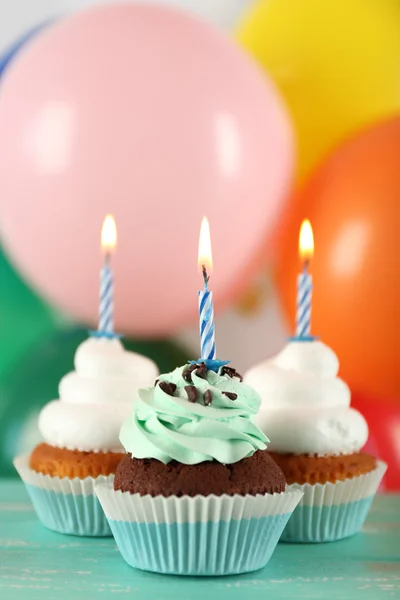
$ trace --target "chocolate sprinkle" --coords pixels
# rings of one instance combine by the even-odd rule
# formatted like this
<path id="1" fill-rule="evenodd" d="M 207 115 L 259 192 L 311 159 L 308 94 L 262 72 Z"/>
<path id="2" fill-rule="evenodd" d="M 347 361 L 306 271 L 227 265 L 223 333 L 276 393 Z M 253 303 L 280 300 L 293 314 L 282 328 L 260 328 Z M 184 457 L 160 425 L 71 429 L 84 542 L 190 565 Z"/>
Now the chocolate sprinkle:
<path id="1" fill-rule="evenodd" d="M 159 384 L 159 387 L 167 394 L 171 396 L 173 396 L 177 386 L 174 383 L 165 381 L 161 381 Z"/>
<path id="2" fill-rule="evenodd" d="M 206 390 L 203 395 L 204 403 L 205 406 L 207 406 L 211 405 L 212 399 L 212 394 L 210 390 Z"/>
<path id="3" fill-rule="evenodd" d="M 221 367 L 220 375 L 227 375 L 231 378 L 233 378 L 237 377 L 240 381 L 241 382 L 243 381 L 243 377 L 232 367 L 225 366 Z"/>
<path id="4" fill-rule="evenodd" d="M 186 393 L 187 393 L 189 403 L 190 402 L 195 403 L 198 398 L 198 392 L 197 388 L 193 385 L 189 385 L 191 386 L 185 386 L 184 388 Z"/>
<path id="5" fill-rule="evenodd" d="M 233 401 L 237 399 L 237 394 L 233 392 L 229 392 L 223 391 L 222 394 L 226 395 L 229 399 Z"/>
<path id="6" fill-rule="evenodd" d="M 193 364 L 189 366 L 184 370 L 182 375 L 186 382 L 192 383 L 192 379 L 191 375 L 194 370 L 198 368 L 198 364 Z"/>
<path id="7" fill-rule="evenodd" d="M 204 363 L 200 363 L 200 365 L 197 365 L 197 368 L 195 372 L 196 376 L 200 377 L 201 378 L 206 379 L 207 373 L 207 368 L 205 363 L 203 362 Z"/>
<path id="8" fill-rule="evenodd" d="M 156 379 L 154 383 L 154 387 L 156 387 L 159 382 L 159 379 Z"/>

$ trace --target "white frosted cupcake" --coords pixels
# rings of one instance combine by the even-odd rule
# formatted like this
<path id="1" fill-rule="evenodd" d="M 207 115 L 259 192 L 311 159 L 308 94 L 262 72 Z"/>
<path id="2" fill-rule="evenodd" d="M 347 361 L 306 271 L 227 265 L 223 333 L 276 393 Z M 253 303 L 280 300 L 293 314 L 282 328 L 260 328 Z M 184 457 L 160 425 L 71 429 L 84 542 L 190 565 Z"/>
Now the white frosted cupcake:
<path id="1" fill-rule="evenodd" d="M 284 541 L 317 542 L 337 540 L 357 533 L 363 524 L 386 467 L 374 457 L 361 451 L 368 438 L 368 428 L 364 417 L 350 406 L 351 395 L 348 385 L 338 377 L 339 363 L 337 356 L 329 347 L 317 340 L 289 342 L 278 355 L 251 368 L 245 375 L 244 380 L 259 392 L 262 400 L 260 411 L 254 420 L 263 431 L 268 430 L 270 441 L 269 452 L 282 469 L 289 485 L 304 490 L 304 496 L 287 526 L 282 537 Z"/>
<path id="2" fill-rule="evenodd" d="M 136 353 L 126 351 L 118 338 L 91 337 L 79 346 L 75 355 L 75 371 L 68 374 L 61 380 L 59 387 L 59 399 L 48 403 L 42 410 L 39 417 L 39 429 L 45 441 L 35 448 L 29 457 L 23 456 L 16 458 L 14 463 L 27 488 L 39 518 L 48 528 L 65 533 L 84 535 L 111 535 L 110 531 L 94 491 L 94 482 L 112 480 L 118 464 L 124 452 L 119 440 L 119 431 L 123 422 L 130 414 L 138 389 L 153 382 L 159 371 L 153 361 Z"/>

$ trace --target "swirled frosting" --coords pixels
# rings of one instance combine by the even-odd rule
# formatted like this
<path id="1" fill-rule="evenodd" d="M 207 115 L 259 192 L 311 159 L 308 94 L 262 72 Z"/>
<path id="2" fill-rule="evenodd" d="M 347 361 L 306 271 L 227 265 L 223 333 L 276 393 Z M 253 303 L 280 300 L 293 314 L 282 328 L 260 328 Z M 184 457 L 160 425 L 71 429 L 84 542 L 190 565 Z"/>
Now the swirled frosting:
<path id="1" fill-rule="evenodd" d="M 127 452 L 137 459 L 154 458 L 166 464 L 173 460 L 186 464 L 194 464 L 215 460 L 224 464 L 230 464 L 252 455 L 257 449 L 265 449 L 268 439 L 250 419 L 258 410 L 260 399 L 256 392 L 233 376 L 205 369 L 191 370 L 188 365 L 175 369 L 172 373 L 161 375 L 155 386 L 139 390 L 131 418 L 123 424 L 120 435 L 120 439 Z"/>
<path id="2" fill-rule="evenodd" d="M 269 450 L 284 453 L 327 455 L 349 454 L 360 450 L 368 439 L 368 428 L 364 417 L 354 409 L 350 408 L 350 390 L 344 381 L 337 377 L 339 369 L 339 362 L 335 353 L 327 346 L 320 341 L 298 342 L 293 341 L 287 344 L 278 355 L 251 368 L 245 375 L 244 380 L 258 391 L 262 399 L 260 410 L 254 421 L 263 431 L 268 430 L 271 439 Z"/>
<path id="3" fill-rule="evenodd" d="M 119 339 L 93 338 L 86 339 L 77 349 L 74 362 L 76 370 L 63 377 L 59 385 L 59 400 L 52 401 L 43 408 L 39 417 L 39 429 L 45 441 L 50 445 L 83 451 L 123 451 L 119 441 L 119 433 L 122 422 L 129 416 L 138 389 L 144 385 L 149 385 L 159 373 L 154 362 L 142 355 L 126 351 Z"/>

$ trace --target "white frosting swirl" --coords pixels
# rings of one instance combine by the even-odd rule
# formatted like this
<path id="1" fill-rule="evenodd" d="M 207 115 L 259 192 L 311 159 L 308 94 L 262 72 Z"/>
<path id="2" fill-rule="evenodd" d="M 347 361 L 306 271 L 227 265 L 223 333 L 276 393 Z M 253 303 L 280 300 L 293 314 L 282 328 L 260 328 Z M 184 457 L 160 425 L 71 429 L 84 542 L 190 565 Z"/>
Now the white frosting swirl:
<path id="1" fill-rule="evenodd" d="M 348 454 L 359 451 L 368 439 L 368 426 L 363 416 L 350 406 L 351 395 L 347 384 L 338 377 L 339 363 L 337 356 L 331 349 L 320 341 L 300 342 L 293 341 L 287 344 L 278 355 L 251 368 L 244 376 L 245 382 L 256 389 L 260 394 L 262 401 L 259 413 L 255 418 L 255 422 L 270 439 L 269 450 L 283 453 L 329 455 Z"/>
<path id="2" fill-rule="evenodd" d="M 126 351 L 118 339 L 97 338 L 93 337 L 84 341 L 77 349 L 74 362 L 76 371 L 69 373 L 63 377 L 59 385 L 59 399 L 48 403 L 42 410 L 39 417 L 39 429 L 45 441 L 50 445 L 83 451 L 124 451 L 119 441 L 119 434 L 122 423 L 129 417 L 135 397 L 139 388 L 152 385 L 158 374 L 158 369 L 153 361 L 139 354 Z"/>

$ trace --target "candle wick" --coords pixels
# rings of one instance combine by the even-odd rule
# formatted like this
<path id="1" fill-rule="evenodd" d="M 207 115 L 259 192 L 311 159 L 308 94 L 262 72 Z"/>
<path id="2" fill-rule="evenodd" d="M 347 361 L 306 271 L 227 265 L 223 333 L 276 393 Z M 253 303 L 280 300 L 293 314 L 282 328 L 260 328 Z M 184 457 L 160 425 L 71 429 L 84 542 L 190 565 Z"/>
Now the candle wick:
<path id="1" fill-rule="evenodd" d="M 303 268 L 304 272 L 308 272 L 309 267 L 310 263 L 310 259 L 305 259 L 303 264 Z"/>
<path id="2" fill-rule="evenodd" d="M 203 275 L 204 285 L 205 290 L 208 290 L 208 283 L 210 278 L 207 274 L 206 267 L 205 265 L 202 265 L 202 271 Z"/>
<path id="3" fill-rule="evenodd" d="M 106 251 L 104 257 L 104 262 L 106 266 L 108 266 L 110 262 L 111 257 L 111 253 L 108 251 Z"/>

